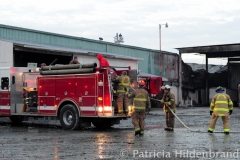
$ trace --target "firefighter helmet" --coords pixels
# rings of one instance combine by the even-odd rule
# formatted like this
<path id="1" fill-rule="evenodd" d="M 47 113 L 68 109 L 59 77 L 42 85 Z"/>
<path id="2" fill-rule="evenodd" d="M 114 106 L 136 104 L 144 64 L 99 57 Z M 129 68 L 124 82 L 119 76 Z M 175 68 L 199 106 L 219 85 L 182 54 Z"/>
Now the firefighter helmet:
<path id="1" fill-rule="evenodd" d="M 166 85 L 165 84 L 164 89 L 169 90 L 172 88 L 168 85 Z"/>
<path id="2" fill-rule="evenodd" d="M 139 85 L 144 86 L 145 84 L 146 83 L 142 80 L 139 80 L 138 83 Z"/>
<path id="3" fill-rule="evenodd" d="M 217 87 L 215 91 L 217 92 L 222 91 L 226 91 L 222 88 L 224 87 L 218 86 L 220 87 Z"/>

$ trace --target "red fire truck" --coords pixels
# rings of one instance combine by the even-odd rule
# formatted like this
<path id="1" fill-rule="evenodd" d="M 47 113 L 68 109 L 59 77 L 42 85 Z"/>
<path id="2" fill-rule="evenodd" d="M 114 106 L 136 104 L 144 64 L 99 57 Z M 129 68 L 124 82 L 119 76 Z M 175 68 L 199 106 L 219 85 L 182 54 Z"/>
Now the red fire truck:
<path id="1" fill-rule="evenodd" d="M 115 124 L 119 124 L 121 120 L 128 118 L 131 114 L 132 106 L 129 106 L 130 113 L 127 115 L 117 116 L 116 95 L 114 88 L 113 78 L 124 70 L 109 69 L 109 68 L 102 69 L 96 68 L 97 64 L 78 65 L 66 65 L 44 66 L 43 65 L 39 71 L 39 68 L 17 67 L 0 67 L 0 76 L 1 80 L 0 95 L 0 117 L 10 117 L 11 121 L 15 123 L 20 123 L 29 117 L 42 118 L 53 120 L 58 119 L 64 129 L 75 129 L 93 125 L 98 127 L 105 126 L 111 126 Z M 127 71 L 128 75 L 133 79 L 133 84 L 137 87 L 137 71 L 128 69 Z"/>

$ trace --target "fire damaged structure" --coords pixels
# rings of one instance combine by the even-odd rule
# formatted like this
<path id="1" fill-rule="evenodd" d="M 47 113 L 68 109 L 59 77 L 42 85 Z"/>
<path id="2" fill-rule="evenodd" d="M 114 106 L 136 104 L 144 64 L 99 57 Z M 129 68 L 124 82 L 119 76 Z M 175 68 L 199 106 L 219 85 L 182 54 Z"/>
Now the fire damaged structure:
<path id="1" fill-rule="evenodd" d="M 197 104 L 208 105 L 212 95 L 214 91 L 213 87 L 221 86 L 225 88 L 227 93 L 231 96 L 232 99 L 235 104 L 235 106 L 239 106 L 240 99 L 240 95 L 239 91 L 240 83 L 240 44 L 226 44 L 224 45 L 219 45 L 203 46 L 191 47 L 177 48 L 179 51 L 180 60 L 182 54 L 196 54 L 205 55 L 205 66 L 201 68 L 195 69 L 193 70 L 195 64 L 190 64 L 192 67 L 189 66 L 180 61 L 179 74 L 179 85 L 180 83 L 179 92 L 179 96 L 183 99 L 180 98 L 180 103 L 182 104 L 186 103 L 187 100 L 191 100 Z M 208 58 L 227 58 L 228 62 L 226 66 L 216 66 L 208 64 Z"/>

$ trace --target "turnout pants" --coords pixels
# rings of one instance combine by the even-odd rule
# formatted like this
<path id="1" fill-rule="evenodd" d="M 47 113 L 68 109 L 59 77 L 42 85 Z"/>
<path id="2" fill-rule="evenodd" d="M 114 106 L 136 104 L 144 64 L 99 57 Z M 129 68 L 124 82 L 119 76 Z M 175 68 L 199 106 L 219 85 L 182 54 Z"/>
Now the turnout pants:
<path id="1" fill-rule="evenodd" d="M 128 113 L 129 100 L 126 94 L 125 96 L 125 93 L 118 93 L 117 102 L 118 109 L 118 113 L 124 113 L 122 112 Z"/>
<path id="2" fill-rule="evenodd" d="M 174 127 L 174 122 L 175 116 L 171 113 L 173 112 L 169 111 L 167 112 L 166 113 L 166 124 L 167 128 L 169 128 L 173 129 Z"/>
<path id="3" fill-rule="evenodd" d="M 141 132 L 139 133 L 144 134 L 144 130 L 145 122 L 146 115 L 145 110 L 136 110 L 132 113 L 131 118 L 132 116 L 132 123 L 134 126 L 135 132 Z"/>
<path id="4" fill-rule="evenodd" d="M 229 132 L 230 131 L 230 127 L 229 118 L 230 120 L 229 116 L 222 116 L 223 125 L 224 131 L 225 132 Z M 213 112 L 210 123 L 209 128 L 210 131 L 214 131 L 217 120 L 219 116 L 216 116 Z"/>

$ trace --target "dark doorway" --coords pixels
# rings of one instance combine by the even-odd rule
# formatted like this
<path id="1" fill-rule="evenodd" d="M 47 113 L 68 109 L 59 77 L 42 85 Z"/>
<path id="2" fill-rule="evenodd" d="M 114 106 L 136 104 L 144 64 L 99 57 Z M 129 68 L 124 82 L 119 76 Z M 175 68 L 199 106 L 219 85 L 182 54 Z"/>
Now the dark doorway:
<path id="1" fill-rule="evenodd" d="M 27 67 L 27 64 L 30 63 L 37 63 L 37 64 L 39 68 L 41 63 L 45 63 L 47 65 L 51 64 L 57 57 L 57 62 L 56 60 L 55 64 L 69 64 L 69 63 L 72 59 L 72 54 L 69 54 L 69 56 L 65 55 L 50 54 L 46 54 L 33 52 L 17 51 L 15 49 L 14 54 L 14 67 Z"/>

